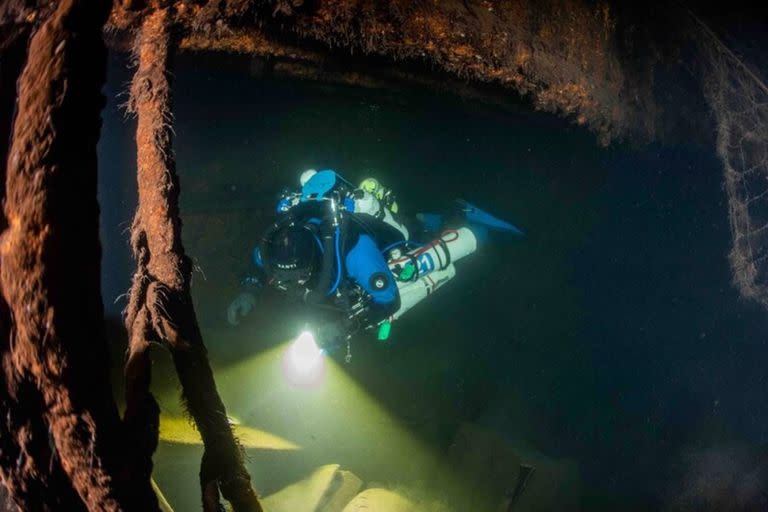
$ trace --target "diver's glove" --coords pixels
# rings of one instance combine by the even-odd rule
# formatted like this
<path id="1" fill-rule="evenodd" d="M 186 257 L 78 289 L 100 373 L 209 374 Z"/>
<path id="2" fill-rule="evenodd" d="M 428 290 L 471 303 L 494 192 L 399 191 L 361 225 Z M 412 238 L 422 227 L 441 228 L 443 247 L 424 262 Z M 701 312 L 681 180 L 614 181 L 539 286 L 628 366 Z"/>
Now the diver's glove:
<path id="1" fill-rule="evenodd" d="M 227 309 L 227 321 L 232 326 L 236 326 L 240 324 L 240 319 L 246 316 L 254 309 L 256 302 L 254 295 L 250 293 L 244 292 L 238 295 L 230 304 Z"/>

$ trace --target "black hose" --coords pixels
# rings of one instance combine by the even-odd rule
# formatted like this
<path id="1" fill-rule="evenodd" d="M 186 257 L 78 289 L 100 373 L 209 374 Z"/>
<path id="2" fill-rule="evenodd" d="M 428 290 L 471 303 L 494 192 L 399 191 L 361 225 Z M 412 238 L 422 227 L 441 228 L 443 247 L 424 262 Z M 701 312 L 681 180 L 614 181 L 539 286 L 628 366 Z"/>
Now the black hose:
<path id="1" fill-rule="evenodd" d="M 334 241 L 335 233 L 332 223 L 326 218 L 322 224 L 322 230 L 321 235 L 324 249 L 320 273 L 315 287 L 307 292 L 304 296 L 305 303 L 310 304 L 317 304 L 325 299 L 328 291 L 331 287 L 333 276 L 333 271 L 336 258 Z"/>

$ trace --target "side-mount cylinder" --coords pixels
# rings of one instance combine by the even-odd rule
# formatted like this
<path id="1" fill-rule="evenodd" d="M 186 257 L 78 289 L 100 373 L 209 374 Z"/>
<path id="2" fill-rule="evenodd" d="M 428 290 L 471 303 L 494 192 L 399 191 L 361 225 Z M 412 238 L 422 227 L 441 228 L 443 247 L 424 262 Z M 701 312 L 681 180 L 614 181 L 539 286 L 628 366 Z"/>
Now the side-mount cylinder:
<path id="1" fill-rule="evenodd" d="M 450 230 L 443 232 L 439 238 L 424 246 L 392 259 L 388 263 L 391 270 L 397 282 L 401 306 L 388 320 L 396 320 L 454 277 L 456 273 L 454 263 L 475 252 L 477 248 L 477 240 L 474 234 L 469 228 L 464 227 L 456 230 Z"/>
<path id="2" fill-rule="evenodd" d="M 477 239 L 472 231 L 466 227 L 453 230 L 446 230 L 436 239 L 426 245 L 392 258 L 388 262 L 389 268 L 399 281 L 414 281 L 434 271 L 445 270 L 453 263 L 475 252 L 477 248 Z M 410 265 L 415 266 L 415 271 L 412 275 L 402 276 L 402 270 Z"/>

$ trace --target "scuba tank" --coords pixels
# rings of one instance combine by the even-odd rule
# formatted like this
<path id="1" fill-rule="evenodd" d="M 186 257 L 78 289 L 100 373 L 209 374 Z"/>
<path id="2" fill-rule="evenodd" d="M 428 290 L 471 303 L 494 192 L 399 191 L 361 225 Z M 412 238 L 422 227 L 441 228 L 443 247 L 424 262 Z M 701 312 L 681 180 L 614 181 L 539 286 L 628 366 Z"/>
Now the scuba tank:
<path id="1" fill-rule="evenodd" d="M 385 323 L 398 318 L 454 277 L 456 273 L 454 263 L 459 260 L 475 252 L 477 248 L 477 240 L 473 232 L 469 228 L 464 227 L 457 229 L 444 231 L 440 237 L 425 245 L 404 253 L 397 249 L 391 250 L 388 264 L 397 283 L 401 303 L 400 307 Z M 388 327 L 383 328 L 387 331 Z"/>
<path id="2" fill-rule="evenodd" d="M 390 251 L 388 263 L 390 269 L 399 282 L 410 282 L 426 276 L 436 270 L 440 271 L 446 269 L 453 263 L 475 252 L 477 247 L 477 240 L 473 232 L 466 227 L 443 231 L 439 237 L 426 245 L 419 247 L 403 254 L 397 249 Z"/>

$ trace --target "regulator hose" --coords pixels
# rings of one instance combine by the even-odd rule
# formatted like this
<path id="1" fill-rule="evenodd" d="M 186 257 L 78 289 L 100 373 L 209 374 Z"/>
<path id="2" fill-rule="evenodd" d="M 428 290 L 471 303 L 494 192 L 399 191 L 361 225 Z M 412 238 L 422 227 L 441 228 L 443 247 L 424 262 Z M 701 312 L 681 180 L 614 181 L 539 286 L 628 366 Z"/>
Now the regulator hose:
<path id="1" fill-rule="evenodd" d="M 321 239 L 324 247 L 321 268 L 316 285 L 311 289 L 307 289 L 304 295 L 304 301 L 308 304 L 316 304 L 324 300 L 329 294 L 334 292 L 337 285 L 333 288 L 331 287 L 332 283 L 334 268 L 334 264 L 337 259 L 335 248 L 335 242 L 339 228 L 334 228 L 326 218 L 322 225 Z"/>

